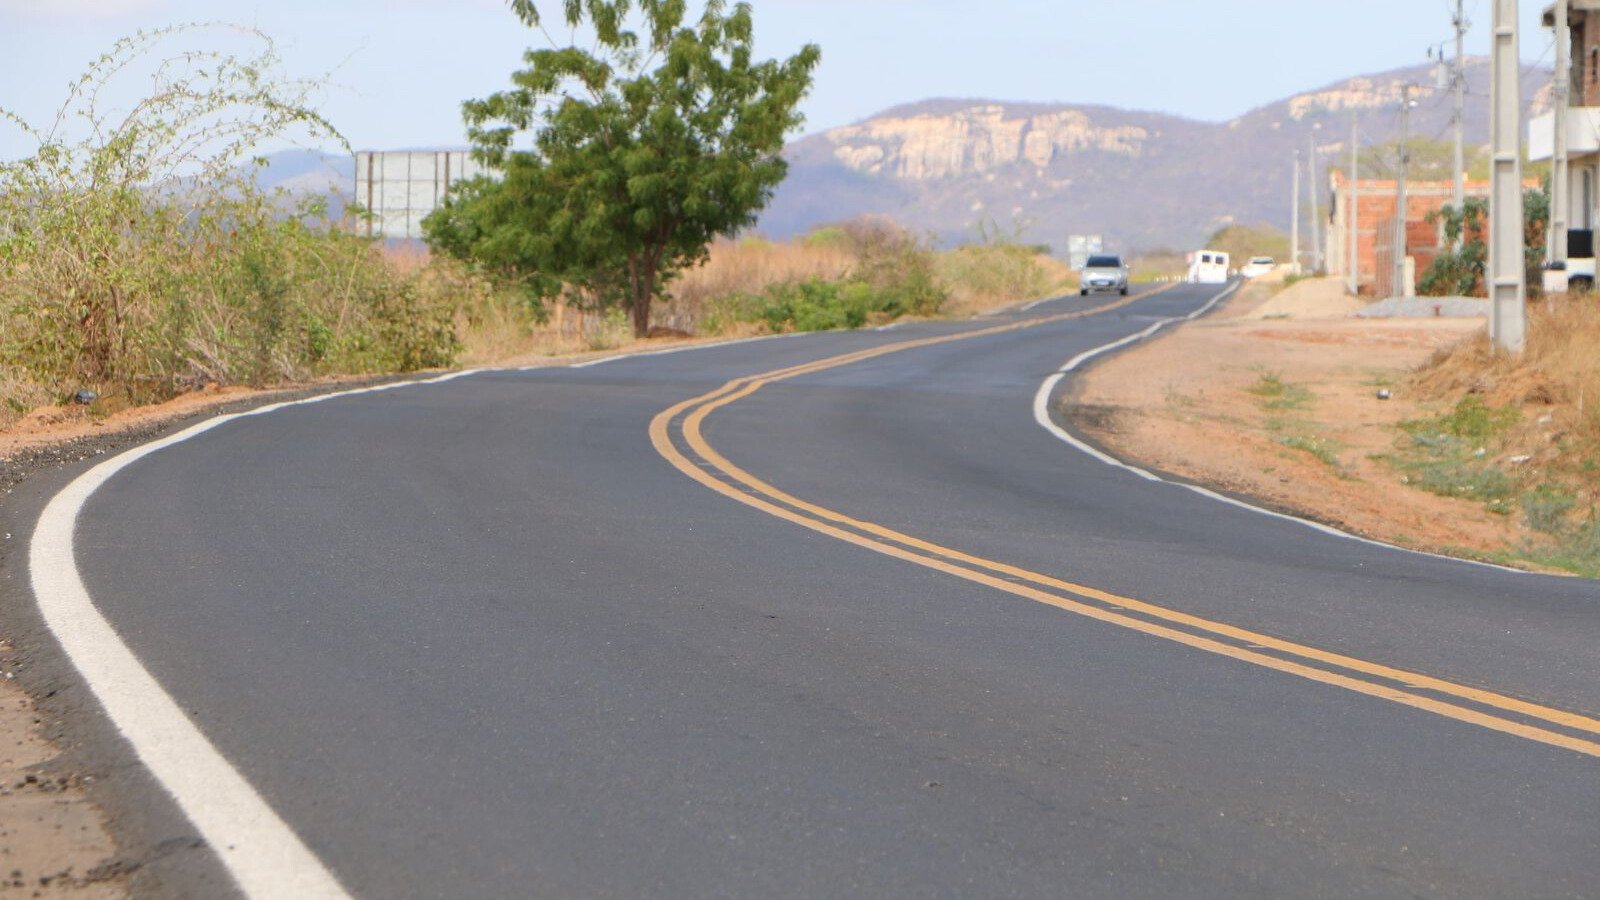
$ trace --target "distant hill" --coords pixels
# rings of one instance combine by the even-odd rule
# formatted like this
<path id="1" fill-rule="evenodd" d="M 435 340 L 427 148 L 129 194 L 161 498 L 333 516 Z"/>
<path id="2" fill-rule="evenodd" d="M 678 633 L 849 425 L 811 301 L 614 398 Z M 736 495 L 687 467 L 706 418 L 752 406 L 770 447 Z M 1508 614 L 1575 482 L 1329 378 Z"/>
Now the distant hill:
<path id="1" fill-rule="evenodd" d="M 295 193 L 324 193 L 334 190 L 344 196 L 353 196 L 354 186 L 353 182 L 355 169 L 353 156 L 327 153 L 315 150 L 297 149 L 277 152 L 267 156 L 267 166 L 257 174 L 257 182 L 266 189 L 282 188 Z"/>
<path id="2" fill-rule="evenodd" d="M 1323 167 L 1346 165 L 1351 111 L 1359 113 L 1363 144 L 1382 144 L 1398 137 L 1398 100 L 1404 84 L 1418 84 L 1410 131 L 1419 140 L 1449 139 L 1453 106 L 1448 92 L 1435 90 L 1431 68 L 1420 66 L 1353 78 L 1283 99 L 1222 123 L 1093 105 L 1031 104 L 979 99 L 938 99 L 896 107 L 860 122 L 800 139 L 785 149 L 792 170 L 757 226 L 768 237 L 785 238 L 862 214 L 885 214 L 946 244 L 974 238 L 980 221 L 1019 231 L 1026 240 L 1062 249 L 1070 233 L 1103 233 L 1111 247 L 1124 251 L 1191 248 L 1228 223 L 1270 223 L 1286 229 L 1290 213 L 1290 161 L 1315 136 Z M 272 155 L 260 183 L 300 191 L 354 191 L 351 158 L 296 150 Z M 1474 57 L 1468 64 L 1467 140 L 1476 146 L 1488 140 L 1488 60 Z M 1533 115 L 1548 109 L 1549 70 L 1529 70 L 1523 75 L 1524 107 Z"/>
<path id="3" fill-rule="evenodd" d="M 864 213 L 882 213 L 947 243 L 973 237 L 980 219 L 1018 230 L 1029 240 L 1062 248 L 1069 233 L 1102 233 L 1118 249 L 1190 248 L 1226 224 L 1268 222 L 1286 228 L 1290 213 L 1291 158 L 1315 136 L 1323 165 L 1345 165 L 1352 110 L 1360 115 L 1363 143 L 1384 143 L 1397 138 L 1399 98 L 1403 84 L 1418 84 L 1411 126 L 1413 137 L 1437 140 L 1449 137 L 1453 107 L 1449 93 L 1435 90 L 1430 68 L 1416 67 L 1346 80 L 1261 107 L 1223 124 L 1098 106 L 1021 104 L 1000 101 L 939 99 L 891 109 L 858 123 L 804 138 L 787 148 L 792 171 L 761 220 L 759 229 L 775 239 L 802 233 L 820 224 Z M 1469 61 L 1467 135 L 1473 144 L 1487 141 L 1488 60 Z M 1524 106 L 1536 114 L 1547 107 L 1548 71 L 1524 74 Z"/>

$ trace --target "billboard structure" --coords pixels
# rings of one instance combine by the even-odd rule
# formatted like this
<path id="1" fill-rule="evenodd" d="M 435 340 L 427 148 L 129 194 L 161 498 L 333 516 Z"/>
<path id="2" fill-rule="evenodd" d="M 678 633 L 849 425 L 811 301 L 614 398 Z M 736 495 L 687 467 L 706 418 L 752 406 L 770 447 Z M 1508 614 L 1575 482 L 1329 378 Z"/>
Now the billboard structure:
<path id="1" fill-rule="evenodd" d="M 1074 234 L 1068 236 L 1068 254 L 1070 268 L 1075 271 L 1082 270 L 1085 266 L 1089 256 L 1101 253 L 1104 248 L 1103 235 L 1094 235 Z"/>
<path id="2" fill-rule="evenodd" d="M 423 238 L 421 220 L 441 204 L 451 185 L 462 180 L 492 174 L 492 170 L 472 159 L 469 150 L 443 151 L 358 151 L 355 156 L 355 200 L 371 214 L 361 227 L 368 236 L 389 239 L 419 239 Z"/>

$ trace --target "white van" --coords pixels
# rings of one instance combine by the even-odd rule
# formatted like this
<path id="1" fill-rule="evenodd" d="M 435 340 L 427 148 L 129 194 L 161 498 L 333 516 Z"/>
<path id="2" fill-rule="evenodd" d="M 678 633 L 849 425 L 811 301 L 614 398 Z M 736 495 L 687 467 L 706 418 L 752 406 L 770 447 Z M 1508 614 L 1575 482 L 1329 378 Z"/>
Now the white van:
<path id="1" fill-rule="evenodd" d="M 1229 275 L 1229 256 L 1226 252 L 1203 250 L 1194 253 L 1186 279 L 1189 283 L 1210 284 L 1221 284 L 1227 282 Z"/>

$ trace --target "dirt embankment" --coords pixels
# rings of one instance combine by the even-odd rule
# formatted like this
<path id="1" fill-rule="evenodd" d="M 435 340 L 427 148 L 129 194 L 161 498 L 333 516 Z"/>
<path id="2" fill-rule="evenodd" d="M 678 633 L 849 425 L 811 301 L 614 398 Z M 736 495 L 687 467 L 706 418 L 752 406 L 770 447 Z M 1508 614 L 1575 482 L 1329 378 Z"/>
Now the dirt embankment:
<path id="1" fill-rule="evenodd" d="M 1414 372 L 1441 350 L 1471 339 L 1485 328 L 1482 318 L 1352 319 L 1361 302 L 1346 297 L 1336 279 L 1301 281 L 1286 289 L 1271 280 L 1250 284 L 1213 317 L 1187 324 L 1092 369 L 1081 381 L 1066 410 L 1087 432 L 1119 454 L 1198 482 L 1221 487 L 1359 534 L 1410 547 L 1498 559 L 1537 537 L 1518 516 L 1476 499 L 1418 490 L 1393 458 L 1408 433 L 1402 426 L 1446 413 L 1450 405 L 1415 387 Z"/>

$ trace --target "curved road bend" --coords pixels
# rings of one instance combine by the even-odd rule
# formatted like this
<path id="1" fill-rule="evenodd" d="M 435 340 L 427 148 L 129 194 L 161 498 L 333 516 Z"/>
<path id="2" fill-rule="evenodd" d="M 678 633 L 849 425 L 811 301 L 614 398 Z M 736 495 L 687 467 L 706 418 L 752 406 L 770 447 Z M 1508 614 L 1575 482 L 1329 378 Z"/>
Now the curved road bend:
<path id="1" fill-rule="evenodd" d="M 1057 440 L 1033 419 L 1033 392 L 1066 358 L 1202 306 L 1215 291 L 1183 286 L 1092 317 L 1055 318 L 1087 304 L 1076 297 L 981 321 L 793 337 L 574 368 L 495 373 L 300 406 L 232 422 L 135 463 L 91 497 L 78 526 L 78 560 L 96 602 L 161 684 L 352 893 L 364 897 L 1593 896 L 1600 874 L 1600 594 L 1593 583 L 1512 573 L 1339 539 L 1107 466 Z M 804 368 L 847 353 L 982 330 L 985 334 Z M 785 378 L 726 383 L 791 366 Z"/>

